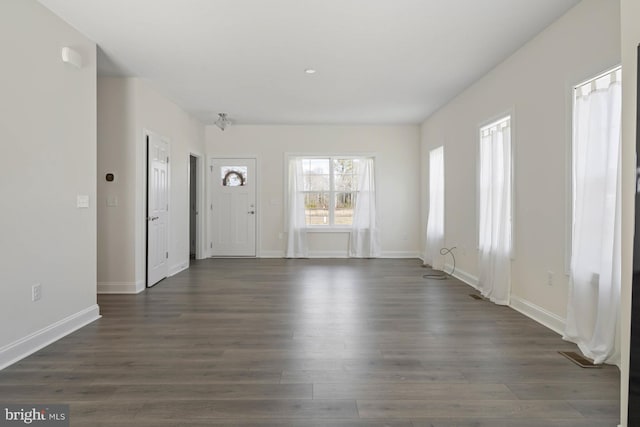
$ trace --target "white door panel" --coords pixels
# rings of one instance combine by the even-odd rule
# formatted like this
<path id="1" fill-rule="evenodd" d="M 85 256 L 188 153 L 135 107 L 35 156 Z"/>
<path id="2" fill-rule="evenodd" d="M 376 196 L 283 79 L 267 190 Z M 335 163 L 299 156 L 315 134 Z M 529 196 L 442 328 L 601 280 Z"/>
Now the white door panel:
<path id="1" fill-rule="evenodd" d="M 210 170 L 210 180 L 212 187 L 212 202 L 211 206 L 212 236 L 210 247 L 212 256 L 256 256 L 256 174 L 255 159 L 212 159 Z"/>
<path id="2" fill-rule="evenodd" d="M 169 180 L 168 176 L 169 148 L 167 142 L 154 135 L 148 135 L 148 191 L 147 214 L 147 286 L 152 286 L 167 276 L 168 272 L 168 196 Z"/>

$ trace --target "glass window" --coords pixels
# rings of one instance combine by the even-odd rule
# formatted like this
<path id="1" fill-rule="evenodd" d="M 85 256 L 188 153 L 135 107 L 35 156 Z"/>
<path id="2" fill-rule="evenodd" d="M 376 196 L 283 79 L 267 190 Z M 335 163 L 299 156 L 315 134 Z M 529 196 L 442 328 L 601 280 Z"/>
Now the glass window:
<path id="1" fill-rule="evenodd" d="M 248 168 L 245 166 L 220 166 L 220 173 L 222 186 L 227 186 L 231 187 L 238 186 L 242 186 L 246 185 L 247 181 L 247 176 Z"/>
<path id="2" fill-rule="evenodd" d="M 353 222 L 354 208 L 358 193 L 358 183 L 360 160 L 355 158 L 341 157 L 320 157 L 316 158 L 302 158 L 302 170 L 304 182 L 305 202 L 305 217 L 307 226 L 351 226 Z"/>

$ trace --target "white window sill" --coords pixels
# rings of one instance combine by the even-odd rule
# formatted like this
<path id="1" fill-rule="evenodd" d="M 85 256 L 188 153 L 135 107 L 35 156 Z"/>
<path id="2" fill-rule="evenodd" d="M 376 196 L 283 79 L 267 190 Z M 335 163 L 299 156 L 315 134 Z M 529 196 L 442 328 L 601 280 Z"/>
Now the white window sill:
<path id="1" fill-rule="evenodd" d="M 351 231 L 351 227 L 349 226 L 343 227 L 331 226 L 328 226 L 324 227 L 308 227 L 304 229 L 309 233 L 350 233 Z"/>

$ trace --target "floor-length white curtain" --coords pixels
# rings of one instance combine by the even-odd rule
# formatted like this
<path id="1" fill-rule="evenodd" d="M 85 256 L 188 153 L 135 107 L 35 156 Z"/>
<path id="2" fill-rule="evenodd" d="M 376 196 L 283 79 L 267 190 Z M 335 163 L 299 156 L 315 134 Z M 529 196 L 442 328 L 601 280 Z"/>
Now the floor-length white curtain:
<path id="1" fill-rule="evenodd" d="M 374 164 L 374 158 L 365 158 L 357 160 L 359 170 L 358 179 L 358 190 L 354 210 L 353 223 L 350 235 L 349 250 L 350 257 L 369 258 L 378 257 L 381 251 L 378 225 L 376 209 L 376 194 Z"/>
<path id="2" fill-rule="evenodd" d="M 286 258 L 303 258 L 308 257 L 308 251 L 306 225 L 305 202 L 305 188 L 302 159 L 298 158 L 289 158 L 288 179 L 288 235 L 286 253 Z"/>
<path id="3" fill-rule="evenodd" d="M 430 265 L 433 269 L 442 270 L 444 266 L 444 258 L 439 251 L 444 247 L 444 234 L 444 146 L 433 149 L 429 153 L 429 206 L 426 235 L 425 250 L 425 264 Z"/>
<path id="4" fill-rule="evenodd" d="M 620 300 L 620 274 L 621 270 L 620 247 L 620 224 L 621 220 L 620 189 L 621 92 L 621 71 L 617 70 L 576 89 L 574 113 L 573 186 L 574 191 L 572 249 L 567 317 L 564 338 L 577 344 L 582 352 L 596 363 L 619 363 L 618 323 Z"/>
<path id="5" fill-rule="evenodd" d="M 480 189 L 479 206 L 479 286 L 482 294 L 497 304 L 508 305 L 510 296 L 512 223 L 511 208 L 511 134 L 510 117 L 481 129 L 480 142 L 480 172 L 479 185 Z"/>

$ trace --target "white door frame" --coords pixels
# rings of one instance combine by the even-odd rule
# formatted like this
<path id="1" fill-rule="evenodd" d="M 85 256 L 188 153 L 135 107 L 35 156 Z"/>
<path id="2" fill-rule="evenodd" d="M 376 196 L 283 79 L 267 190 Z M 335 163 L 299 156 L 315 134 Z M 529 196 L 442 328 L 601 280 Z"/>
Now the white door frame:
<path id="1" fill-rule="evenodd" d="M 189 183 L 190 181 L 190 157 L 192 156 L 196 158 L 196 167 L 197 171 L 196 180 L 196 186 L 197 208 L 198 213 L 196 223 L 196 260 L 205 258 L 207 256 L 208 252 L 206 244 L 207 239 L 202 237 L 206 236 L 205 232 L 205 228 L 207 213 L 206 205 L 207 199 L 205 185 L 206 170 L 207 170 L 204 160 L 204 156 L 200 153 L 190 151 L 187 158 L 188 164 L 188 171 Z"/>
<path id="2" fill-rule="evenodd" d="M 253 154 L 238 154 L 234 155 L 226 154 L 222 155 L 214 154 L 209 154 L 205 174 L 207 177 L 212 165 L 213 159 L 251 159 L 255 160 L 255 173 L 256 177 L 255 196 L 256 211 L 255 238 L 255 258 L 261 257 L 261 214 L 262 210 L 261 197 L 261 169 L 260 156 Z M 212 251 L 209 243 L 213 240 L 213 218 L 211 213 L 213 200 L 212 199 L 211 182 L 207 179 L 207 199 L 206 212 L 208 232 L 205 244 L 205 252 L 208 257 L 212 257 Z"/>

